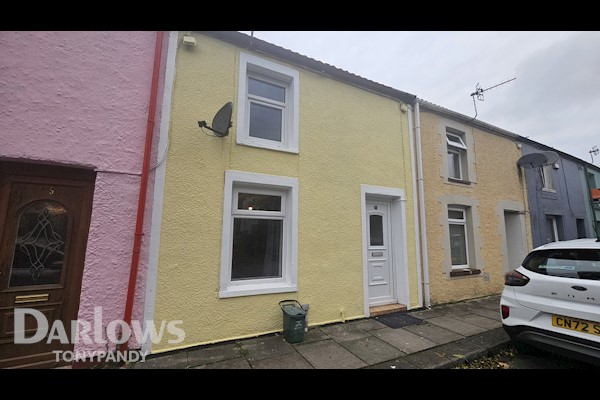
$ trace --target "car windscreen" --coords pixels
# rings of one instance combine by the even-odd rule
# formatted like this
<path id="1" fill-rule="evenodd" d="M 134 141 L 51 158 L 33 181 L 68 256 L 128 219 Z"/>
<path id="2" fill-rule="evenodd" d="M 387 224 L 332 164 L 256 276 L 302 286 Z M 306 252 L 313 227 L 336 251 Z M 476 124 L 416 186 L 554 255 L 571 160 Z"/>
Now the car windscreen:
<path id="1" fill-rule="evenodd" d="M 588 249 L 555 249 L 553 250 L 540 250 L 530 253 L 523 262 L 523 267 L 534 272 L 550 276 L 557 276 L 577 279 L 594 280 L 600 280 L 600 250 Z"/>

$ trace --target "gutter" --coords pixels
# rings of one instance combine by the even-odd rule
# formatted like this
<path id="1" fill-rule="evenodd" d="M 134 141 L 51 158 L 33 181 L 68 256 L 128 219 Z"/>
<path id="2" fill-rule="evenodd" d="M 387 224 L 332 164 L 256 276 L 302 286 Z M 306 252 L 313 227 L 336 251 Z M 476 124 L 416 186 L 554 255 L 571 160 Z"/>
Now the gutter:
<path id="1" fill-rule="evenodd" d="M 312 71 L 332 79 L 338 80 L 344 83 L 384 96 L 407 103 L 416 102 L 416 96 L 370 80 L 320 61 L 311 58 L 257 38 L 233 31 L 197 31 L 200 33 L 236 46 L 274 57 L 280 60 Z"/>
<path id="2" fill-rule="evenodd" d="M 157 31 L 156 36 L 154 62 L 148 113 L 147 125 L 142 168 L 138 205 L 130 272 L 123 320 L 127 326 L 131 325 L 136 282 L 139 266 L 141 246 L 143 235 L 143 228 L 150 163 L 152 148 L 152 136 L 154 128 L 157 98 L 163 36 L 163 31 Z M 128 347 L 128 340 L 121 345 L 121 348 L 124 352 Z"/>

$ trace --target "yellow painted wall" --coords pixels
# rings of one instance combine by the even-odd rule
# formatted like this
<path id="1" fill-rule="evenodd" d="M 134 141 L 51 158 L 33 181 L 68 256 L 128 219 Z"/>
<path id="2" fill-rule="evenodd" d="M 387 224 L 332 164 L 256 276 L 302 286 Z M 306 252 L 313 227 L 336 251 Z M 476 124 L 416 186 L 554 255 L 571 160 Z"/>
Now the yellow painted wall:
<path id="1" fill-rule="evenodd" d="M 513 140 L 465 125 L 465 132 L 472 132 L 474 145 L 476 182 L 468 187 L 444 182 L 441 170 L 442 163 L 447 163 L 445 129 L 448 119 L 432 112 L 421 108 L 421 126 L 426 217 L 431 300 L 432 304 L 451 302 L 501 293 L 504 282 L 504 259 L 501 248 L 503 240 L 499 232 L 501 222 L 497 212 L 498 201 L 505 200 L 518 202 L 527 207 L 524 178 L 520 179 L 516 165 L 517 161 L 521 156 L 521 151 Z M 440 201 L 440 196 L 463 195 L 477 200 L 480 223 L 478 229 L 481 240 L 481 257 L 484 263 L 482 274 L 463 277 L 449 277 L 448 268 L 445 264 L 444 250 L 440 246 L 446 233 L 440 220 L 447 219 L 447 211 Z M 528 213 L 525 213 L 525 224 L 528 249 L 531 249 L 531 231 Z"/>
<path id="2" fill-rule="evenodd" d="M 155 312 L 154 320 L 182 320 L 187 339 L 177 348 L 282 330 L 282 314 L 277 302 L 291 298 L 310 304 L 309 321 L 311 325 L 341 320 L 340 308 L 345 309 L 346 319 L 364 317 L 360 184 L 364 184 L 405 189 L 406 197 L 406 222 L 411 307 L 417 306 L 417 275 L 411 163 L 408 130 L 408 114 L 402 111 L 398 102 L 293 66 L 300 71 L 300 154 L 291 154 L 235 144 L 240 48 L 200 34 L 194 34 L 198 42 L 195 48 L 180 47 L 177 51 L 175 84 L 173 93 L 169 151 L 167 159 Z M 219 285 L 224 174 L 227 169 L 299 178 L 298 292 L 218 299 Z M 233 127 L 227 138 L 205 136 L 196 125 L 199 119 L 209 120 L 226 101 L 234 101 Z M 154 353 L 171 349 L 173 345 L 163 342 L 153 348 Z"/>

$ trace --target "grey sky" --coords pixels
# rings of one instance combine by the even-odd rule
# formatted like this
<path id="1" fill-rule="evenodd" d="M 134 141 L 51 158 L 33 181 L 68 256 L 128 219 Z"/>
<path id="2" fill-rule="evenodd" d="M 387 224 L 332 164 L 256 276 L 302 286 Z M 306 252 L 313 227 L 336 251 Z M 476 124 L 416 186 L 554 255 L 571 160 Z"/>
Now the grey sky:
<path id="1" fill-rule="evenodd" d="M 386 85 L 414 94 L 423 99 L 469 116 L 475 115 L 471 94 L 478 83 L 484 89 L 515 77 L 514 81 L 484 93 L 485 101 L 477 101 L 478 119 L 551 146 L 587 161 L 591 161 L 589 150 L 595 145 L 600 145 L 600 32 L 351 32 L 295 32 L 255 31 L 254 36 Z M 600 165 L 600 155 L 594 158 L 594 165 Z"/>

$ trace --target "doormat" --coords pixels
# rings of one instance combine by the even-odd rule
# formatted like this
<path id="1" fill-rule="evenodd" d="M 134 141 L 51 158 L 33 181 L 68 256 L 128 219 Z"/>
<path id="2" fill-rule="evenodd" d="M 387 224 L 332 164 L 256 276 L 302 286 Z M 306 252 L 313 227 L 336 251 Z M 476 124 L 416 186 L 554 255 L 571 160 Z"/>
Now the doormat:
<path id="1" fill-rule="evenodd" d="M 375 317 L 377 321 L 391 328 L 395 329 L 407 326 L 421 324 L 423 320 L 404 313 L 399 312 Z"/>

